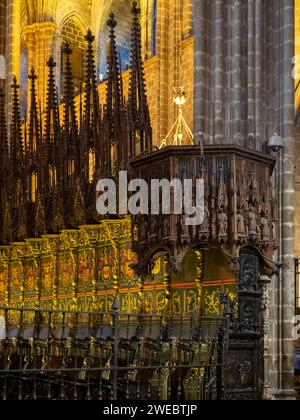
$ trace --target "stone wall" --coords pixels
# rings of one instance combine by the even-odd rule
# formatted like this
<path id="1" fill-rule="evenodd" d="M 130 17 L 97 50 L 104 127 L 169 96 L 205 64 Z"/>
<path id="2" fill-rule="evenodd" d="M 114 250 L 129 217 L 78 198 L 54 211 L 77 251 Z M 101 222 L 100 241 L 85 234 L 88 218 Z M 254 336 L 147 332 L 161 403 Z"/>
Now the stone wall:
<path id="1" fill-rule="evenodd" d="M 202 139 L 210 143 L 234 143 L 258 150 L 265 150 L 265 140 L 274 133 L 274 121 L 275 109 L 273 97 L 273 93 L 276 88 L 274 73 L 274 34 L 276 29 L 274 25 L 274 16 L 272 12 L 273 2 L 267 2 L 256 0 L 246 2 L 239 0 L 226 1 L 220 0 L 209 1 L 203 0 L 195 0 L 194 23 L 196 38 L 195 70 L 197 76 L 195 86 L 196 95 L 195 106 L 195 132 L 198 142 Z"/>
<path id="2" fill-rule="evenodd" d="M 5 27 L 6 29 L 6 2 L 5 0 L 1 0 L 0 3 L 0 55 L 5 55 L 5 51 L 6 33 Z"/>
<path id="3" fill-rule="evenodd" d="M 295 179 L 295 188 L 296 192 L 295 201 L 295 207 L 300 209 L 300 124 L 299 115 L 300 93 L 300 27 L 300 0 L 295 0 L 295 70 L 295 85 L 296 89 L 295 100 L 296 122 L 295 145 L 295 157 L 296 161 L 295 164 L 296 168 Z M 296 231 L 295 240 L 295 247 L 296 255 L 300 257 L 300 216 L 298 212 L 296 212 L 295 217 L 295 227 Z"/>
<path id="4" fill-rule="evenodd" d="M 294 177 L 295 154 L 294 145 L 294 82 L 292 76 L 292 60 L 294 56 L 294 0 L 272 0 L 267 2 L 262 0 L 252 0 L 245 2 L 238 0 L 225 1 L 221 0 L 194 0 L 195 62 L 195 132 L 197 141 L 215 144 L 222 143 L 233 143 L 265 152 L 270 152 L 266 146 L 268 139 L 276 132 L 284 138 L 284 151 L 278 155 L 274 193 L 279 204 L 280 226 L 278 255 L 273 256 L 280 266 L 278 275 L 274 276 L 267 289 L 263 311 L 265 336 L 264 353 L 265 373 L 262 383 L 264 398 L 270 393 L 271 397 L 284 398 L 293 398 L 294 394 L 293 339 L 292 334 L 294 310 L 294 218 L 295 214 Z"/>
<path id="5" fill-rule="evenodd" d="M 300 101 L 300 89 L 298 85 L 299 85 L 300 79 L 300 0 L 295 0 L 295 63 L 294 61 L 295 67 L 295 85 L 296 89 L 295 102 L 295 106 L 296 110 L 298 109 Z"/>
<path id="6" fill-rule="evenodd" d="M 0 72 L 0 83 L 4 84 L 3 80 L 5 79 L 6 73 L 5 65 L 6 49 L 6 2 L 5 0 L 1 0 L 0 3 L 0 67 L 1 65 Z"/>
<path id="7" fill-rule="evenodd" d="M 295 311 L 294 304 L 295 293 L 294 286 L 294 269 L 295 235 L 294 219 L 295 215 L 295 189 L 294 185 L 295 179 L 295 159 L 294 128 L 294 83 L 291 72 L 291 61 L 294 56 L 294 0 L 286 0 L 284 1 L 275 1 L 275 7 L 277 11 L 276 17 L 278 24 L 280 38 L 275 41 L 277 57 L 276 57 L 280 64 L 279 70 L 276 75 L 278 83 L 281 87 L 278 94 L 278 110 L 279 120 L 277 123 L 277 130 L 284 140 L 284 146 L 282 160 L 283 171 L 282 176 L 283 189 L 282 202 L 282 281 L 281 298 L 278 306 L 283 309 L 279 319 L 280 331 L 279 337 L 280 345 L 280 350 L 279 391 L 279 398 L 289 398 L 293 395 L 294 385 L 294 347 L 293 340 L 294 318 Z"/>
<path id="8" fill-rule="evenodd" d="M 12 114 L 12 93 L 10 87 L 13 81 L 15 75 L 20 81 L 20 65 L 21 43 L 20 32 L 21 34 L 21 0 L 14 0 L 7 2 L 7 9 L 6 32 L 7 36 L 6 41 L 6 81 L 7 79 L 6 88 L 7 101 L 8 117 L 9 122 Z"/>
<path id="9" fill-rule="evenodd" d="M 145 70 L 146 87 L 151 120 L 153 131 L 153 137 L 154 145 L 159 146 L 162 140 L 166 135 L 169 129 L 175 120 L 176 116 L 176 111 L 173 102 L 173 88 L 171 85 L 167 90 L 171 103 L 165 108 L 160 105 L 160 100 L 161 94 L 160 89 L 159 76 L 162 63 L 159 56 L 154 56 L 145 62 L 144 66 Z M 193 39 L 191 37 L 183 42 L 183 64 L 186 71 L 183 76 L 183 85 L 186 91 L 188 99 L 184 109 L 184 115 L 190 127 L 193 128 L 193 50 L 194 46 Z M 127 99 L 129 90 L 130 71 L 129 70 L 122 73 L 124 92 Z M 103 105 L 106 100 L 106 82 L 99 85 L 99 93 L 100 101 Z M 162 123 L 162 118 L 165 113 L 168 117 L 168 124 Z M 80 98 L 78 97 L 76 101 L 78 112 L 80 107 Z"/>
<path id="10" fill-rule="evenodd" d="M 73 46 L 75 46 L 83 50 L 87 49 L 86 48 L 86 43 L 84 39 L 84 35 L 81 30 L 76 23 L 71 17 L 64 25 L 62 30 L 61 33 L 62 40 L 65 44 L 67 42 L 69 43 Z"/>
<path id="11" fill-rule="evenodd" d="M 149 18 L 151 24 L 152 12 L 152 0 L 141 0 L 141 14 L 143 48 L 144 54 L 148 59 L 145 65 L 147 90 L 154 135 L 154 144 L 159 145 L 173 124 L 177 115 L 177 110 L 173 102 L 174 88 L 182 85 L 187 93 L 187 103 L 185 107 L 184 114 L 189 126 L 193 129 L 193 60 L 194 46 L 192 34 L 192 0 L 162 0 L 157 2 L 157 41 L 156 56 L 149 59 L 150 54 L 145 45 L 147 38 L 145 34 L 149 29 Z M 20 48 L 21 36 L 28 51 L 28 71 L 34 66 L 39 79 L 37 89 L 43 111 L 45 107 L 47 74 L 46 62 L 50 54 L 54 54 L 57 64 L 57 85 L 61 86 L 61 45 L 64 38 L 74 41 L 82 47 L 82 33 L 91 25 L 93 32 L 97 27 L 101 32 L 95 32 L 96 40 L 104 34 L 103 29 L 105 23 L 112 8 L 118 9 L 116 0 L 102 7 L 98 20 L 102 25 L 95 25 L 95 16 L 98 9 L 94 5 L 90 7 L 79 0 L 66 2 L 60 10 L 55 10 L 48 2 L 44 3 L 44 13 L 39 9 L 25 8 L 20 6 L 20 0 L 11 1 L 8 23 L 8 33 L 9 41 L 6 46 L 9 53 L 7 69 L 10 82 L 15 73 L 19 79 L 20 71 Z M 127 71 L 124 75 L 125 86 L 128 79 Z M 120 27 L 126 27 L 125 23 L 120 22 Z M 105 88 L 100 86 L 99 90 L 105 92 Z M 131 18 L 124 16 L 125 21 Z M 7 101 L 10 105 L 10 94 Z"/>

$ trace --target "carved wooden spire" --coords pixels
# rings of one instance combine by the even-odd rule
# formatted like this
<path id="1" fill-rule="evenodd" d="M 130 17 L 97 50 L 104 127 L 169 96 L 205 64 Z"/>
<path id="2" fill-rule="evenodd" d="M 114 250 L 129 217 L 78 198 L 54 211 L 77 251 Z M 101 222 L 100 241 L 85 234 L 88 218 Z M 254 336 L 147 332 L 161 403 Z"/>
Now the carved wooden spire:
<path id="1" fill-rule="evenodd" d="M 85 91 L 84 117 L 81 144 L 81 158 L 83 162 L 82 172 L 84 180 L 87 182 L 90 176 L 90 161 L 89 156 L 90 152 L 94 152 L 99 137 L 100 127 L 100 109 L 99 98 L 97 88 L 96 66 L 95 64 L 94 49 L 93 45 L 95 38 L 90 30 L 89 30 L 85 38 L 88 44 L 87 48 L 86 61 Z"/>
<path id="2" fill-rule="evenodd" d="M 70 190 L 68 196 L 68 200 L 66 204 L 66 223 L 68 228 L 76 228 L 85 224 L 86 222 L 86 211 L 85 198 L 83 193 L 82 182 L 80 178 L 76 178 L 74 187 L 71 192 Z"/>
<path id="3" fill-rule="evenodd" d="M 30 161 L 31 161 L 29 178 L 30 177 L 29 187 L 32 188 L 33 183 L 31 182 L 34 176 L 36 179 L 35 204 L 34 221 L 34 236 L 38 237 L 46 233 L 45 213 L 44 190 L 44 185 L 46 174 L 45 166 L 46 162 L 41 130 L 41 125 L 39 120 L 39 116 L 37 100 L 36 87 L 37 76 L 33 67 L 30 74 L 28 77 L 31 83 L 31 88 L 30 86 L 31 94 L 30 112 L 29 125 L 29 145 Z"/>
<path id="4" fill-rule="evenodd" d="M 50 206 L 49 217 L 49 225 L 51 232 L 57 233 L 64 227 L 63 194 L 64 194 L 63 187 L 63 164 L 64 166 L 62 143 L 61 139 L 60 120 L 58 101 L 55 77 L 54 71 L 56 64 L 52 56 L 47 63 L 49 69 L 47 98 L 46 117 L 45 139 L 47 146 L 47 165 L 48 175 L 46 180 L 47 186 L 46 190 L 50 197 L 49 208 Z"/>
<path id="5" fill-rule="evenodd" d="M 49 195 L 53 189 L 59 186 L 59 190 L 63 193 L 64 183 L 63 172 L 64 174 L 64 158 L 62 144 L 60 125 L 60 120 L 59 109 L 56 85 L 54 70 L 56 66 L 55 60 L 51 56 L 47 63 L 49 68 L 48 85 L 47 97 L 46 116 L 45 139 L 47 150 L 47 157 L 48 175 L 46 181 L 46 191 Z"/>
<path id="6" fill-rule="evenodd" d="M 37 180 L 37 192 L 42 193 L 43 179 L 41 179 L 42 171 L 38 174 L 39 170 L 43 164 L 42 159 L 43 161 L 42 144 L 42 140 L 41 136 L 38 110 L 37 101 L 36 88 L 36 84 L 37 76 L 33 67 L 30 74 L 28 77 L 31 87 L 30 85 L 31 98 L 30 102 L 29 125 L 29 143 L 28 148 L 30 164 L 30 175 L 36 174 L 38 179 Z"/>
<path id="7" fill-rule="evenodd" d="M 114 174 L 125 167 L 128 160 L 128 137 L 126 123 L 127 121 L 123 104 L 123 88 L 120 65 L 119 58 L 117 51 L 115 30 L 117 23 L 113 14 L 111 14 L 107 23 L 109 30 L 109 37 L 108 70 L 108 77 L 106 101 L 105 123 L 106 125 L 106 136 L 103 149 L 104 174 Z"/>
<path id="8" fill-rule="evenodd" d="M 54 142 L 58 137 L 60 133 L 59 111 L 57 93 L 55 77 L 54 70 L 56 66 L 53 56 L 51 56 L 47 63 L 49 70 L 47 90 L 46 120 L 45 135 L 47 143 Z"/>
<path id="9" fill-rule="evenodd" d="M 11 143 L 12 159 L 15 170 L 14 171 L 15 175 L 23 181 L 25 166 L 25 159 L 23 139 L 21 124 L 20 107 L 19 92 L 20 86 L 18 85 L 16 77 L 14 77 L 13 84 L 11 87 L 13 92 L 13 108 L 12 112 L 11 135 Z"/>
<path id="10" fill-rule="evenodd" d="M 140 153 L 151 152 L 152 148 L 152 132 L 148 105 L 145 86 L 145 79 L 142 58 L 141 36 L 140 15 L 140 10 L 137 5 L 137 1 L 134 0 L 132 9 L 133 21 L 132 25 L 131 68 L 130 89 L 129 93 L 128 110 L 130 137 L 130 157 L 134 157 L 139 151 Z M 138 144 L 140 150 L 137 149 Z"/>
<path id="11" fill-rule="evenodd" d="M 97 89 L 97 84 L 96 69 L 93 43 L 94 45 L 95 38 L 90 30 L 89 30 L 85 38 L 88 44 L 87 48 L 86 63 L 85 93 L 86 94 L 85 101 L 85 113 L 84 117 L 86 125 L 89 127 L 92 125 L 93 121 L 99 114 L 99 101 Z"/>
<path id="12" fill-rule="evenodd" d="M 56 185 L 52 191 L 50 206 L 49 217 L 48 222 L 48 226 L 51 233 L 58 233 L 65 228 L 65 221 L 64 214 L 63 201 L 59 185 Z"/>
<path id="13" fill-rule="evenodd" d="M 1 225 L 0 234 L 0 239 L 1 243 L 5 244 L 9 244 L 12 239 L 11 207 L 10 202 L 11 190 L 10 185 L 11 187 L 10 163 L 9 159 L 10 159 L 8 146 L 7 127 L 6 123 L 5 106 L 5 94 L 0 90 L 0 151 L 1 155 L 0 164 L 0 177 L 1 181 L 0 188 L 0 221 Z"/>
<path id="14" fill-rule="evenodd" d="M 7 167 L 9 162 L 9 158 L 7 130 L 6 118 L 5 109 L 5 96 L 4 92 L 0 89 L 0 151 L 1 155 L 0 166 L 1 178 L 2 180 L 6 179 L 7 171 Z"/>
<path id="15" fill-rule="evenodd" d="M 122 137 L 122 99 L 120 65 L 116 45 L 116 41 L 115 30 L 117 23 L 113 14 L 111 14 L 107 24 L 109 28 L 109 37 L 110 41 L 109 45 L 108 62 L 108 73 L 107 94 L 105 118 L 105 122 L 107 125 L 107 134 L 105 144 L 103 145 L 102 158 L 104 163 L 103 168 L 104 175 L 111 174 L 118 170 L 121 165 L 122 157 L 122 144 L 124 141 Z"/>
<path id="16" fill-rule="evenodd" d="M 70 58 L 72 51 L 68 43 L 63 47 L 63 52 L 66 58 L 64 72 L 65 76 L 64 85 L 64 111 L 63 134 L 63 150 L 65 166 L 64 176 L 64 189 L 74 186 L 74 178 L 76 179 L 79 175 L 80 168 L 79 167 L 79 162 L 80 156 L 78 152 L 78 128 L 76 114 L 75 97 L 72 66 Z"/>
<path id="17" fill-rule="evenodd" d="M 64 129 L 73 132 L 77 127 L 77 123 L 75 103 L 75 98 L 73 78 L 73 73 L 71 61 L 70 57 L 73 52 L 69 45 L 70 44 L 65 44 L 63 49 L 63 53 L 66 57 L 64 73 L 65 74 L 64 87 L 64 100 L 65 104 L 64 111 Z"/>
<path id="18" fill-rule="evenodd" d="M 30 104 L 29 125 L 29 148 L 31 153 L 36 153 L 37 144 L 39 141 L 41 136 L 40 129 L 37 101 L 36 87 L 36 83 L 37 77 L 34 68 L 32 68 L 31 72 L 28 77 L 30 84 L 31 100 Z"/>
<path id="19" fill-rule="evenodd" d="M 12 204 L 15 211 L 15 218 L 14 225 L 15 229 L 14 236 L 14 241 L 23 241 L 27 235 L 27 207 L 26 186 L 27 186 L 25 157 L 22 132 L 21 124 L 19 91 L 20 87 L 17 83 L 17 80 L 15 76 L 12 87 L 13 93 L 13 106 L 11 130 L 11 154 L 12 176 Z"/>
<path id="20" fill-rule="evenodd" d="M 109 33 L 108 77 L 106 105 L 102 112 L 99 100 L 94 52 L 94 37 L 90 30 L 86 36 L 87 46 L 84 91 L 84 101 L 80 107 L 80 131 L 77 120 L 72 68 L 70 56 L 72 52 L 69 45 L 65 45 L 63 52 L 66 58 L 64 73 L 64 110 L 62 127 L 60 123 L 60 110 L 55 78 L 55 63 L 52 56 L 47 63 L 49 69 L 46 106 L 44 119 L 37 98 L 36 83 L 37 77 L 33 68 L 29 76 L 30 95 L 28 130 L 25 123 L 25 141 L 23 141 L 20 112 L 19 87 L 15 78 L 13 85 L 13 112 L 11 130 L 11 137 L 8 142 L 6 131 L 3 94 L 0 98 L 0 151 L 2 159 L 0 163 L 0 175 L 6 187 L 0 186 L 0 242 L 8 243 L 12 240 L 21 241 L 31 235 L 37 237 L 47 232 L 56 234 L 62 229 L 69 227 L 76 228 L 81 224 L 97 222 L 95 185 L 101 175 L 108 177 L 125 168 L 130 158 L 138 153 L 150 151 L 152 147 L 150 121 L 145 89 L 144 75 L 141 57 L 141 30 L 139 22 L 139 11 L 135 1 L 133 7 L 132 52 L 132 66 L 129 101 L 125 106 L 119 56 L 117 52 L 115 32 L 116 21 L 112 13 L 108 21 Z"/>
<path id="21" fill-rule="evenodd" d="M 65 102 L 64 113 L 63 136 L 63 146 L 64 166 L 63 164 L 64 171 L 63 176 L 64 180 L 65 222 L 68 227 L 76 227 L 79 225 L 76 223 L 79 219 L 80 224 L 84 224 L 85 220 L 84 217 L 85 205 L 82 190 L 82 178 L 80 177 L 81 171 L 81 156 L 79 150 L 78 128 L 77 124 L 75 102 L 75 95 L 74 91 L 72 66 L 70 58 L 72 50 L 68 44 L 63 47 L 63 52 L 66 57 L 65 68 L 65 74 L 64 97 Z M 79 203 L 77 199 L 76 201 L 77 191 L 82 199 Z M 77 217 L 79 213 L 81 217 Z"/>

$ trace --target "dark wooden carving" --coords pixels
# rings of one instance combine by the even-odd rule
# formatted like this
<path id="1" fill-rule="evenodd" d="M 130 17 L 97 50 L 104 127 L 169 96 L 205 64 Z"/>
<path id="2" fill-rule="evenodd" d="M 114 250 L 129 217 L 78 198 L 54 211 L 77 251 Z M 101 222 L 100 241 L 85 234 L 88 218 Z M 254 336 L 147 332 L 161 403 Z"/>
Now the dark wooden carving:
<path id="1" fill-rule="evenodd" d="M 29 76 L 31 93 L 29 107 L 29 119 L 23 130 L 20 113 L 19 87 L 15 77 L 13 85 L 13 112 L 10 138 L 7 137 L 4 93 L 0 92 L 0 147 L 1 151 L 0 174 L 1 178 L 0 195 L 0 243 L 8 244 L 12 241 L 22 241 L 29 237 L 38 237 L 48 233 L 56 233 L 66 228 L 76 228 L 84 224 L 93 224 L 99 221 L 96 209 L 96 184 L 100 178 L 111 178 L 118 179 L 119 170 L 128 168 L 129 158 L 141 152 L 152 151 L 152 134 L 145 85 L 143 65 L 141 57 L 141 41 L 140 12 L 134 0 L 132 12 L 133 16 L 130 87 L 127 104 L 125 101 L 115 34 L 116 21 L 112 14 L 107 23 L 110 31 L 108 61 L 109 65 L 107 87 L 106 104 L 100 105 L 97 82 L 93 34 L 89 30 L 85 39 L 87 43 L 84 92 L 80 100 L 80 116 L 76 115 L 75 97 L 71 59 L 72 49 L 66 44 L 62 50 L 65 56 L 64 81 L 64 102 L 61 110 L 58 98 L 55 76 L 56 64 L 53 57 L 49 57 L 48 64 L 47 102 L 44 116 L 39 108 L 36 87 L 37 76 L 33 68 Z"/>
<path id="2" fill-rule="evenodd" d="M 15 78 L 12 86 L 13 96 L 13 111 L 11 129 L 11 167 L 12 179 L 7 181 L 12 183 L 12 208 L 14 209 L 13 218 L 13 240 L 18 241 L 23 241 L 27 236 L 27 192 L 26 161 L 23 137 L 21 126 L 20 104 L 19 97 L 19 91 L 20 87 L 17 83 L 17 79 Z"/>
<path id="3" fill-rule="evenodd" d="M 46 110 L 43 123 L 36 92 L 36 76 L 34 68 L 29 76 L 31 93 L 29 121 L 23 137 L 20 114 L 19 87 L 16 78 L 13 84 L 13 111 L 10 135 L 8 140 L 5 119 L 4 94 L 0 92 L 0 226 L 0 243 L 5 244 L 60 231 L 66 228 L 76 228 L 83 224 L 97 222 L 96 205 L 96 183 L 100 177 L 115 178 L 120 169 L 130 169 L 130 177 L 142 178 L 150 185 L 152 179 L 182 180 L 203 178 L 205 183 L 204 220 L 200 226 L 186 226 L 186 216 L 177 214 L 150 216 L 138 215 L 133 218 L 132 228 L 133 248 L 137 255 L 136 272 L 142 276 L 149 273 L 154 255 L 162 252 L 166 253 L 165 264 L 174 271 L 181 271 L 181 262 L 189 249 L 208 247 L 217 247 L 223 251 L 238 279 L 239 301 L 238 321 L 233 322 L 227 359 L 225 395 L 228 399 L 259 398 L 259 342 L 261 335 L 259 311 L 261 298 L 258 282 L 261 269 L 272 275 L 278 268 L 272 261 L 277 244 L 277 223 L 276 204 L 273 199 L 271 180 L 275 160 L 268 155 L 235 146 L 204 146 L 204 157 L 200 146 L 167 147 L 161 150 L 153 150 L 152 134 L 141 53 L 141 29 L 139 19 L 140 12 L 134 0 L 132 11 L 133 15 L 130 86 L 127 104 L 125 100 L 115 37 L 116 22 L 112 14 L 109 20 L 109 48 L 106 104 L 100 104 L 97 83 L 93 35 L 90 30 L 86 36 L 87 46 L 84 92 L 80 101 L 80 116 L 76 116 L 70 46 L 66 45 L 63 52 L 66 56 L 64 74 L 65 92 L 63 112 L 60 112 L 55 77 L 55 63 L 52 56 L 47 63 L 49 69 Z M 169 272 L 166 278 L 167 289 L 170 285 Z"/>
<path id="4" fill-rule="evenodd" d="M 139 232 L 133 242 L 133 246 L 138 255 L 138 264 L 136 268 L 141 273 L 148 271 L 148 263 L 156 252 L 165 251 L 169 256 L 174 269 L 180 269 L 180 261 L 188 249 L 206 245 L 220 247 L 228 257 L 235 271 L 239 271 L 239 255 L 241 250 L 247 246 L 255 247 L 265 261 L 266 266 L 272 273 L 278 268 L 272 262 L 273 252 L 277 245 L 276 235 L 277 227 L 276 206 L 272 198 L 271 178 L 275 163 L 274 159 L 268 155 L 251 151 L 239 147 L 225 146 L 204 146 L 205 161 L 203 161 L 200 147 L 194 146 L 170 147 L 137 158 L 131 161 L 132 170 L 135 177 L 145 179 L 150 186 L 151 179 L 167 179 L 171 181 L 175 179 L 192 179 L 195 185 L 196 179 L 203 178 L 205 183 L 205 193 L 204 222 L 199 226 L 187 226 L 185 222 L 185 216 L 174 214 L 170 216 L 157 216 L 155 220 L 149 216 L 139 216 L 134 218 L 134 229 Z M 151 225 L 161 234 L 156 239 L 153 233 L 151 235 Z"/>
<path id="5" fill-rule="evenodd" d="M 260 341 L 262 334 L 262 328 L 260 316 L 261 300 L 261 293 L 259 289 L 260 263 L 260 258 L 254 250 L 246 249 L 241 252 L 240 259 L 240 270 L 238 279 L 239 303 L 238 319 L 233 322 L 229 342 L 229 349 L 226 356 L 225 393 L 225 399 L 243 400 L 256 399 L 260 399 L 260 388 L 259 379 L 261 376 L 261 354 Z"/>
<path id="6" fill-rule="evenodd" d="M 0 164 L 0 176 L 1 180 L 0 187 L 0 221 L 1 225 L 0 234 L 0 241 L 5 244 L 11 243 L 12 237 L 12 223 L 11 216 L 12 218 L 11 209 L 11 196 L 12 186 L 11 182 L 12 176 L 12 167 L 10 163 L 9 156 L 8 142 L 6 121 L 5 116 L 5 97 L 4 93 L 0 93 L 0 151 L 1 155 Z"/>
<path id="7" fill-rule="evenodd" d="M 145 79 L 142 59 L 141 36 L 141 28 L 139 20 L 140 14 L 140 10 L 137 5 L 137 1 L 133 0 L 133 4 L 132 13 L 133 17 L 132 34 L 132 40 L 131 63 L 132 70 L 131 74 L 129 95 L 128 108 L 129 132 L 129 156 L 132 158 L 141 153 L 142 154 L 152 151 L 152 132 L 149 111 L 145 86 Z"/>

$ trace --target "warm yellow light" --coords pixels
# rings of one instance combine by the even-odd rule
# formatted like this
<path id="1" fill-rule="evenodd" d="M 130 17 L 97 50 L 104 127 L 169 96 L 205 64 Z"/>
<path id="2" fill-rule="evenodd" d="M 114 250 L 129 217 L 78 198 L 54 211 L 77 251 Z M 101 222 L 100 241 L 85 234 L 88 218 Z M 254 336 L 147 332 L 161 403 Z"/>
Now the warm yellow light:
<path id="1" fill-rule="evenodd" d="M 173 90 L 175 91 L 174 101 L 177 106 L 182 107 L 185 105 L 186 101 L 186 95 L 182 87 Z"/>
<path id="2" fill-rule="evenodd" d="M 186 102 L 186 95 L 183 87 L 179 87 L 174 89 L 174 102 L 178 107 L 178 116 L 175 122 L 166 137 L 161 141 L 160 149 L 164 148 L 164 147 L 168 146 L 169 140 L 173 138 L 172 145 L 177 146 L 182 146 L 184 143 L 184 137 L 186 136 L 188 144 L 194 144 L 194 138 L 193 134 L 186 121 L 183 114 L 183 108 Z"/>
<path id="3" fill-rule="evenodd" d="M 298 109 L 300 102 L 300 0 L 295 0 L 295 56 L 293 60 L 293 76 L 295 80 L 295 106 L 296 110 Z"/>

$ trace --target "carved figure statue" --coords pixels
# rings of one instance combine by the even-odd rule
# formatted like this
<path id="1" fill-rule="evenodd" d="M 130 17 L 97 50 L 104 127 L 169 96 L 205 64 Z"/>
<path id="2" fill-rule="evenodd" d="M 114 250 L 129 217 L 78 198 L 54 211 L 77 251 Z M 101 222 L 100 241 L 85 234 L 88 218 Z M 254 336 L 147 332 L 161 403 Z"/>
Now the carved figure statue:
<path id="1" fill-rule="evenodd" d="M 258 228 L 256 216 L 254 207 L 250 207 L 248 215 L 249 223 L 249 234 L 252 235 L 258 235 L 259 228 Z"/>
<path id="2" fill-rule="evenodd" d="M 187 215 L 183 215 L 180 220 L 181 231 L 182 239 L 188 241 L 190 240 L 190 236 L 189 225 L 187 224 L 187 220 L 188 216 Z"/>
<path id="3" fill-rule="evenodd" d="M 209 238 L 210 228 L 210 222 L 209 224 L 210 217 L 210 213 L 208 207 L 208 203 L 206 200 L 205 204 L 204 213 L 204 220 L 202 224 L 199 228 L 199 240 L 203 239 L 204 238 Z"/>
<path id="4" fill-rule="evenodd" d="M 269 241 L 271 237 L 271 232 L 268 217 L 268 215 L 264 213 L 262 213 L 261 218 L 261 236 L 262 240 L 267 242 Z"/>
<path id="5" fill-rule="evenodd" d="M 244 217 L 241 209 L 239 209 L 237 215 L 237 234 L 239 238 L 245 238 L 246 234 L 246 230 Z"/>
<path id="6" fill-rule="evenodd" d="M 218 226 L 219 230 L 218 233 L 219 239 L 225 239 L 227 236 L 228 222 L 228 218 L 224 208 L 223 206 L 219 211 L 218 218 Z"/>

